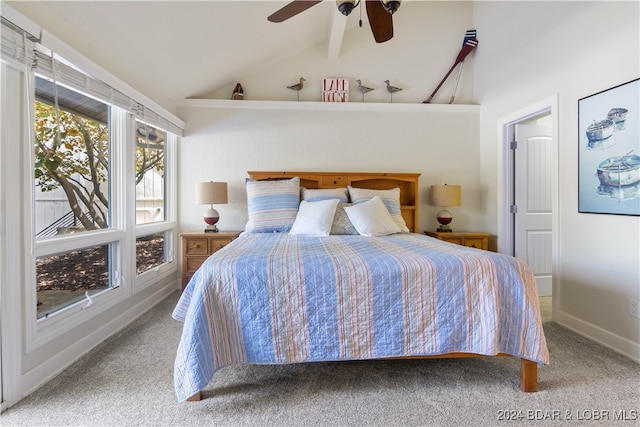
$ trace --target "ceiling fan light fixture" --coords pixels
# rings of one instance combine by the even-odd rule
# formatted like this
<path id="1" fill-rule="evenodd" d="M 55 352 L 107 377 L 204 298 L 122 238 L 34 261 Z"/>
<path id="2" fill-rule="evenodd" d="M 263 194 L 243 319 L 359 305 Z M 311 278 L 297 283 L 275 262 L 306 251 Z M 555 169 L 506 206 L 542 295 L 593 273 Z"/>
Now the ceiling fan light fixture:
<path id="1" fill-rule="evenodd" d="M 389 14 L 393 14 L 397 11 L 400 6 L 401 0 L 380 0 L 383 5 L 385 9 Z"/>
<path id="2" fill-rule="evenodd" d="M 336 0 L 337 7 L 340 12 L 341 13 L 346 16 L 348 16 L 359 2 L 356 2 L 356 0 Z"/>

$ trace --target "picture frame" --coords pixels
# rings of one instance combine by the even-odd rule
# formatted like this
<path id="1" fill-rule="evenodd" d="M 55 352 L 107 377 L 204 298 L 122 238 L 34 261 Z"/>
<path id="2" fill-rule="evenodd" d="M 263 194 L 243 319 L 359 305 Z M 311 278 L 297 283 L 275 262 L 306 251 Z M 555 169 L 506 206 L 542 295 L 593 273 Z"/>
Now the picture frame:
<path id="1" fill-rule="evenodd" d="M 585 97 L 578 100 L 578 213 L 586 213 L 640 216 L 640 78 L 630 81 Z"/>

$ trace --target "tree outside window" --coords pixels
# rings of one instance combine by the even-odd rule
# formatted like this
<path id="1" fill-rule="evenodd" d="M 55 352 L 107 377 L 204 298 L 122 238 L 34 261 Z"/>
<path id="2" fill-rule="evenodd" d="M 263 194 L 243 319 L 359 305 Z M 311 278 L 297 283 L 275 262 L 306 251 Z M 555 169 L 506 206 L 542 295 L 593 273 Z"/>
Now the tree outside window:
<path id="1" fill-rule="evenodd" d="M 109 115 L 111 106 L 43 78 L 36 77 L 36 100 L 34 106 L 34 163 L 36 240 L 57 238 L 111 227 L 111 205 L 110 186 L 110 148 Z M 39 257 L 36 261 L 38 319 L 90 295 L 112 287 L 111 261 L 113 244 L 95 246 Z M 154 127 L 136 122 L 136 135 L 131 138 L 135 143 L 136 224 L 165 221 L 165 149 L 166 133 Z M 166 262 L 164 233 L 156 233 L 136 239 L 136 270 L 140 273 Z"/>
<path id="2" fill-rule="evenodd" d="M 165 221 L 165 150 L 166 132 L 142 122 L 137 122 L 135 135 L 136 141 L 136 173 L 135 177 L 136 189 L 136 224 L 142 224 L 161 221 Z"/>
<path id="3" fill-rule="evenodd" d="M 36 239 L 55 238 L 62 235 L 67 236 L 87 231 L 110 228 L 110 185 L 109 180 L 110 140 L 108 120 L 109 106 L 70 89 L 59 86 L 48 80 L 36 77 L 36 100 L 34 106 L 34 162 Z M 112 286 L 111 262 L 113 245 L 109 244 L 86 247 L 81 247 L 79 243 L 76 249 L 39 257 L 36 261 L 37 318 L 43 317 Z"/>
<path id="4" fill-rule="evenodd" d="M 71 112 L 63 111 L 41 101 L 35 101 L 35 120 L 34 175 L 36 183 L 36 211 L 42 210 L 42 215 L 38 215 L 39 222 L 46 221 L 43 228 L 38 232 L 37 237 L 50 237 L 57 234 L 108 228 L 109 224 L 109 134 L 107 125 Z"/>

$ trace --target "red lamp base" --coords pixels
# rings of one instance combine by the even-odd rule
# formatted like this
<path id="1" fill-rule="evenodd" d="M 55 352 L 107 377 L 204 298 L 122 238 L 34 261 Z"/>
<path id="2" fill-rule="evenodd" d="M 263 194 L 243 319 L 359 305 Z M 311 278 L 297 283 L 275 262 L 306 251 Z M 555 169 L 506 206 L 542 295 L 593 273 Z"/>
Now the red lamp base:
<path id="1" fill-rule="evenodd" d="M 219 220 L 219 213 L 215 209 L 211 208 L 204 212 L 203 219 L 207 225 L 204 231 L 206 233 L 215 232 L 219 231 L 216 225 Z"/>
<path id="2" fill-rule="evenodd" d="M 449 225 L 452 221 L 452 216 L 451 214 L 448 210 L 444 209 L 438 213 L 437 216 L 437 221 L 442 225 L 436 230 L 439 232 L 450 232 L 454 231 L 449 227 Z"/>

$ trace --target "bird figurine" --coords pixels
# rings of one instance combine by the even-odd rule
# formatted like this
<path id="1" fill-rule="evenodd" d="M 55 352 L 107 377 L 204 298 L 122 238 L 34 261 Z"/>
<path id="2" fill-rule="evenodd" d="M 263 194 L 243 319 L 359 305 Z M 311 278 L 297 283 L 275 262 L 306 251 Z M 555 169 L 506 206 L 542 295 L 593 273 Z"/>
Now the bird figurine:
<path id="1" fill-rule="evenodd" d="M 297 99 L 299 102 L 299 94 L 300 90 L 304 87 L 304 83 L 306 80 L 302 77 L 300 77 L 299 82 L 299 83 L 288 86 L 287 87 L 288 89 L 295 90 L 297 93 Z"/>
<path id="2" fill-rule="evenodd" d="M 231 100 L 242 100 L 244 96 L 244 92 L 242 87 L 240 83 L 237 83 L 232 94 Z"/>
<path id="3" fill-rule="evenodd" d="M 393 93 L 398 92 L 402 90 L 403 89 L 392 85 L 391 85 L 389 80 L 385 80 L 387 90 L 390 94 L 391 98 L 391 102 L 393 102 Z"/>
<path id="4" fill-rule="evenodd" d="M 358 91 L 362 93 L 362 102 L 364 102 L 364 94 L 373 90 L 375 90 L 373 88 L 362 85 L 361 80 L 357 79 L 359 80 L 356 80 L 357 84 L 357 87 Z"/>

